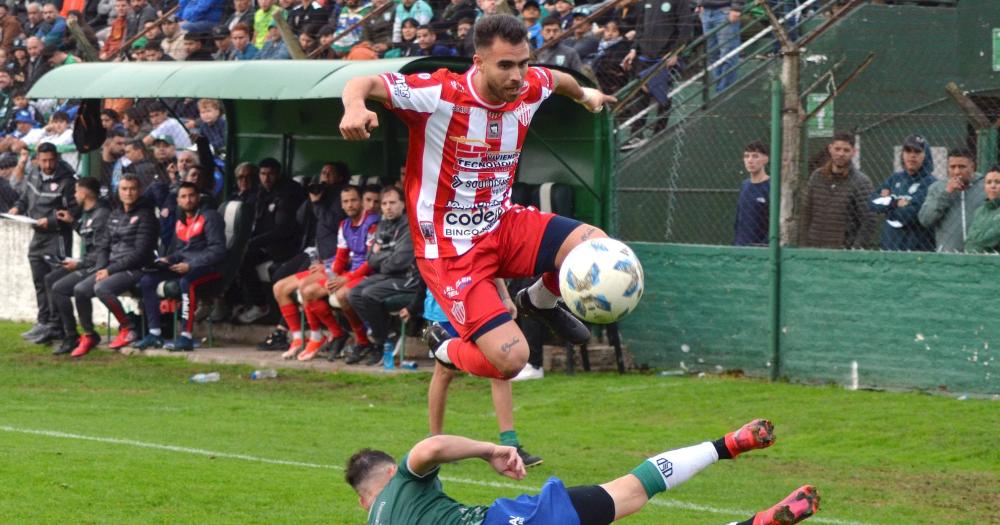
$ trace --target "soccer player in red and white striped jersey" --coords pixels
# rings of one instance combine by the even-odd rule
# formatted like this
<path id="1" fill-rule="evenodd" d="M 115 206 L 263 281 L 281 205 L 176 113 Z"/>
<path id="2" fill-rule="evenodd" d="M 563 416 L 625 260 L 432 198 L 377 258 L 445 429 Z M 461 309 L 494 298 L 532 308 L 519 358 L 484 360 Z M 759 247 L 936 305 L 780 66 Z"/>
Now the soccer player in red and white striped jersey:
<path id="1" fill-rule="evenodd" d="M 615 99 L 595 89 L 581 87 L 571 75 L 540 67 L 529 67 L 530 50 L 523 24 L 510 15 L 492 15 L 481 18 L 474 27 L 476 52 L 472 67 L 462 75 L 442 69 L 432 74 L 401 75 L 394 73 L 352 79 L 343 90 L 345 113 L 339 129 L 348 140 L 365 140 L 378 124 L 377 115 L 365 107 L 365 98 L 384 104 L 405 122 L 410 129 L 405 179 L 406 205 L 418 266 L 425 281 L 461 338 L 432 337 L 437 360 L 479 376 L 506 379 L 514 376 L 525 366 L 529 347 L 512 317 L 519 311 L 539 317 L 566 339 L 579 343 L 589 339 L 589 329 L 565 310 L 557 307 L 559 265 L 572 248 L 586 239 L 606 236 L 600 229 L 566 218 L 511 204 L 510 196 L 521 149 L 532 119 L 541 104 L 552 94 L 568 96 L 595 113 Z M 544 275 L 514 302 L 495 284 L 498 278 Z"/>

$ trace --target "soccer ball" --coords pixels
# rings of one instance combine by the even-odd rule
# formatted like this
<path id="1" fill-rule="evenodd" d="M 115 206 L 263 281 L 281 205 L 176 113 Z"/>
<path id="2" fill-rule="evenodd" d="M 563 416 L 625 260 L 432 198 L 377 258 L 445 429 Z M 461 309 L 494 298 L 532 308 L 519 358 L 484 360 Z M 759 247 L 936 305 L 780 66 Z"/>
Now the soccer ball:
<path id="1" fill-rule="evenodd" d="M 559 283 L 562 297 L 571 312 L 585 322 L 597 324 L 608 324 L 618 321 L 634 309 L 642 296 L 644 285 L 643 269 L 633 251 L 622 242 L 607 237 L 582 242 L 567 255 L 560 268 Z"/>

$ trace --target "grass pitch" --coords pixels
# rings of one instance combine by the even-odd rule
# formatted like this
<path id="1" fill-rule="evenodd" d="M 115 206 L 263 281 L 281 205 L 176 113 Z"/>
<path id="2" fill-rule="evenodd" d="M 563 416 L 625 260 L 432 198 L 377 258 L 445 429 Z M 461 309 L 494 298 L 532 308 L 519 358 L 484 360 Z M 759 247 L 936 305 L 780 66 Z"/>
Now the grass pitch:
<path id="1" fill-rule="evenodd" d="M 248 367 L 194 365 L 180 358 L 125 357 L 100 351 L 78 362 L 50 357 L 48 349 L 22 343 L 17 334 L 27 326 L 0 322 L 0 520 L 4 523 L 295 523 L 364 524 L 366 515 L 343 479 L 342 465 L 352 452 L 364 446 L 380 447 L 399 458 L 412 444 L 426 436 L 426 373 L 391 377 L 283 371 L 277 380 L 250 381 Z M 600 483 L 628 471 L 650 454 L 718 437 L 755 416 L 773 419 L 779 440 L 774 447 L 714 465 L 688 483 L 654 499 L 654 503 L 625 524 L 712 525 L 745 518 L 806 482 L 818 485 L 823 498 L 821 513 L 805 523 L 850 524 L 1000 524 L 1000 456 L 996 442 L 1000 411 L 996 401 L 955 399 L 917 394 L 859 392 L 728 378 L 681 378 L 644 375 L 582 374 L 572 377 L 552 373 L 543 380 L 515 385 L 515 418 L 524 446 L 546 459 L 520 484 L 495 475 L 483 462 L 471 461 L 443 467 L 446 491 L 462 503 L 482 503 L 536 489 L 552 474 L 571 484 Z M 460 377 L 452 386 L 446 430 L 474 438 L 495 441 L 497 432 L 487 380 Z M 220 370 L 221 383 L 188 385 L 186 378 L 195 372 Z"/>

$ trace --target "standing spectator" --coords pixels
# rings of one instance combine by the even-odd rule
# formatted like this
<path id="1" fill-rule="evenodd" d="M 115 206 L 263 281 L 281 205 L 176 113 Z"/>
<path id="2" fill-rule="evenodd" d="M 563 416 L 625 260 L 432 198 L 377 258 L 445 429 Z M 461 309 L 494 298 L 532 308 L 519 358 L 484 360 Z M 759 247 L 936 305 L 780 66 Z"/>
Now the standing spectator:
<path id="1" fill-rule="evenodd" d="M 555 5 L 555 13 L 549 16 L 554 16 L 557 20 L 561 30 L 568 30 L 572 22 L 572 11 L 575 6 L 575 0 L 556 0 Z"/>
<path id="2" fill-rule="evenodd" d="M 984 178 L 984 185 L 986 200 L 977 210 L 969 230 L 969 234 L 965 246 L 967 253 L 1000 253 L 1000 165 L 994 165 Z"/>
<path id="3" fill-rule="evenodd" d="M 769 159 L 769 151 L 768 146 L 759 141 L 753 141 L 744 147 L 743 158 L 744 167 L 749 174 L 749 178 L 743 181 L 739 195 L 734 226 L 734 246 L 764 245 L 768 244 L 769 221 L 770 184 L 766 169 Z"/>
<path id="4" fill-rule="evenodd" d="M 109 195 L 112 185 L 112 181 L 119 181 L 123 172 L 122 161 L 124 154 L 126 140 L 123 131 L 116 129 L 112 129 L 107 132 L 107 137 L 101 149 L 101 173 L 99 178 L 100 186 L 99 196 L 103 198 Z"/>
<path id="5" fill-rule="evenodd" d="M 222 25 L 213 28 L 211 34 L 216 50 L 212 55 L 212 60 L 218 61 L 222 61 L 226 60 L 232 50 L 232 46 L 229 28 Z"/>
<path id="6" fill-rule="evenodd" d="M 187 55 L 187 50 L 185 44 L 185 37 L 188 31 L 182 30 L 179 21 L 174 15 L 166 18 L 160 26 L 163 36 L 161 43 L 161 48 L 166 55 L 170 56 L 173 60 L 182 61 L 186 59 Z"/>
<path id="7" fill-rule="evenodd" d="M 200 189 L 192 182 L 182 182 L 178 190 L 176 204 L 182 214 L 177 220 L 175 241 L 170 254 L 156 260 L 158 271 L 145 273 L 139 280 L 148 332 L 142 340 L 133 344 L 134 348 L 142 350 L 164 346 L 172 351 L 190 351 L 194 349 L 193 334 L 194 314 L 197 308 L 196 291 L 199 286 L 218 278 L 217 267 L 224 259 L 226 254 L 225 226 L 221 215 L 211 207 L 202 205 Z M 178 279 L 181 292 L 181 314 L 182 330 L 175 340 L 164 345 L 161 328 L 160 303 L 157 288 L 160 282 Z"/>
<path id="8" fill-rule="evenodd" d="M 232 49 L 226 60 L 253 60 L 259 51 L 251 42 L 250 27 L 243 24 L 237 24 L 231 31 Z"/>
<path id="9" fill-rule="evenodd" d="M 870 197 L 869 207 L 873 212 L 885 215 L 885 223 L 882 230 L 881 247 L 886 250 L 917 251 L 933 251 L 935 246 L 933 232 L 919 223 L 918 214 L 927 195 L 928 188 L 934 182 L 931 150 L 925 138 L 919 135 L 910 135 L 903 142 L 901 157 L 903 169 L 891 175 Z"/>
<path id="10" fill-rule="evenodd" d="M 119 332 L 109 345 L 110 349 L 117 350 L 129 345 L 137 338 L 137 329 L 132 318 L 125 311 L 118 296 L 133 288 L 142 276 L 142 269 L 154 260 L 156 245 L 157 222 L 151 204 L 140 196 L 139 181 L 134 175 L 126 174 L 118 185 L 118 204 L 113 210 L 108 221 L 110 252 L 108 265 L 74 286 L 74 295 L 84 335 L 80 339 L 80 344 L 72 354 L 77 357 L 85 355 L 97 345 L 97 339 L 91 337 L 95 332 L 89 307 L 94 296 L 98 297 L 119 323 Z M 81 305 L 85 305 L 87 310 L 80 310 Z"/>
<path id="11" fill-rule="evenodd" d="M 282 38 L 281 33 L 277 26 L 277 23 L 272 19 L 268 27 L 265 41 L 259 52 L 254 58 L 256 60 L 284 60 L 291 59 L 290 53 Z"/>
<path id="12" fill-rule="evenodd" d="M 400 41 L 394 44 L 394 48 L 385 54 L 385 58 L 403 57 L 418 56 L 420 50 L 416 38 L 419 25 L 417 21 L 411 18 L 404 21 L 401 25 L 401 36 Z"/>
<path id="13" fill-rule="evenodd" d="M 22 34 L 22 27 L 20 22 L 16 16 L 12 15 L 9 11 L 10 7 L 5 3 L 0 3 L 0 47 L 8 52 L 12 50 L 14 41 Z"/>
<path id="14" fill-rule="evenodd" d="M 209 33 L 215 25 L 219 23 L 222 17 L 224 0 L 179 0 L 179 8 L 177 12 L 178 16 L 182 22 L 181 28 L 190 33 Z"/>
<path id="15" fill-rule="evenodd" d="M 6 212 L 15 215 L 21 214 L 36 220 L 34 232 L 28 248 L 28 258 L 35 290 L 38 310 L 36 325 L 22 336 L 39 344 L 63 338 L 62 326 L 56 313 L 50 309 L 50 299 L 43 278 L 54 269 L 46 259 L 63 260 L 71 251 L 71 228 L 65 223 L 58 221 L 56 214 L 58 210 L 69 210 L 75 212 L 77 205 L 75 198 L 75 175 L 72 168 L 60 158 L 54 145 L 42 142 L 38 147 L 34 166 L 24 175 L 28 160 L 27 150 L 22 152 L 15 170 L 16 179 L 24 179 L 24 189 L 15 205 Z"/>
<path id="16" fill-rule="evenodd" d="M 985 201 L 984 176 L 976 172 L 976 165 L 973 153 L 965 148 L 951 149 L 948 155 L 948 179 L 934 182 L 930 187 L 925 201 L 918 214 L 918 219 L 923 226 L 934 230 L 937 252 L 963 252 L 970 225 L 976 211 Z"/>
<path id="17" fill-rule="evenodd" d="M 370 44 L 371 49 L 381 56 L 385 54 L 392 46 L 393 42 L 393 33 L 395 25 L 395 9 L 390 8 L 385 11 L 379 16 L 370 18 L 364 23 L 361 37 L 362 41 Z M 391 1 L 392 0 L 373 0 L 373 9 Z"/>
<path id="18" fill-rule="evenodd" d="M 394 186 L 390 186 L 381 191 L 381 218 L 377 225 L 373 242 L 367 254 L 367 266 L 372 273 L 351 290 L 347 296 L 350 306 L 371 329 L 370 340 L 374 352 L 370 352 L 366 364 L 373 365 L 381 360 L 381 349 L 388 340 L 390 329 L 388 312 L 384 304 L 387 299 L 394 296 L 415 294 L 420 280 L 415 264 L 414 250 L 405 209 L 403 192 Z"/>
<path id="19" fill-rule="evenodd" d="M 471 58 L 474 54 L 474 46 L 472 40 L 472 30 L 474 23 L 473 18 L 463 18 L 458 21 L 454 30 L 456 46 L 456 50 L 459 56 L 467 57 Z"/>
<path id="20" fill-rule="evenodd" d="M 539 4 L 536 0 L 527 0 L 523 5 L 520 12 L 521 18 L 528 32 L 529 42 L 535 49 L 541 45 L 541 38 L 542 26 L 540 22 L 541 18 L 541 8 Z"/>
<path id="21" fill-rule="evenodd" d="M 688 43 L 692 36 L 694 21 L 690 0 L 679 0 L 674 2 L 656 5 L 648 4 L 636 4 L 641 13 L 632 49 L 622 62 L 622 67 L 627 71 L 632 71 L 634 66 L 637 70 L 639 79 L 654 74 L 654 68 L 663 60 L 666 55 Z M 664 129 L 668 122 L 667 113 L 670 108 L 669 92 L 673 82 L 673 75 L 678 73 L 681 66 L 678 56 L 674 55 L 667 60 L 664 68 L 660 68 L 653 78 L 649 79 L 644 90 L 632 107 L 645 108 L 654 100 L 657 105 L 657 121 L 653 128 L 654 132 Z M 642 145 L 646 139 L 637 137 L 625 145 L 624 149 L 633 149 Z M 645 127 L 645 117 L 636 122 L 636 128 Z"/>
<path id="22" fill-rule="evenodd" d="M 587 14 L 580 12 L 573 13 L 573 24 L 570 29 L 572 35 L 564 40 L 564 43 L 575 50 L 583 63 L 589 66 L 598 50 L 601 39 L 593 34 L 591 24 L 582 23 L 583 19 L 587 18 Z"/>
<path id="23" fill-rule="evenodd" d="M 417 41 L 420 56 L 430 56 L 445 57 L 456 56 L 455 50 L 437 41 L 438 35 L 430 25 L 425 25 L 417 28 Z"/>
<path id="24" fill-rule="evenodd" d="M 801 245 L 807 247 L 837 249 L 867 249 L 873 245 L 877 226 L 874 214 L 869 210 L 867 201 L 874 188 L 868 176 L 855 167 L 853 160 L 855 155 L 854 136 L 849 133 L 836 133 L 827 148 L 830 160 L 811 174 L 805 192 L 800 222 Z"/>
<path id="25" fill-rule="evenodd" d="M 86 177 L 77 181 L 75 185 L 75 197 L 79 207 L 79 216 L 75 217 L 67 210 L 57 211 L 56 216 L 59 221 L 72 225 L 81 238 L 83 258 L 79 260 L 64 258 L 60 267 L 55 269 L 44 278 L 51 302 L 50 309 L 58 314 L 64 335 L 62 345 L 54 351 L 54 355 L 61 355 L 73 352 L 79 345 L 80 341 L 71 301 L 76 285 L 97 271 L 107 266 L 110 246 L 107 225 L 111 209 L 100 196 L 101 189 L 96 178 Z M 91 312 L 88 308 L 77 303 L 81 318 Z M 99 341 L 100 337 L 94 332 L 86 335 L 95 341 Z"/>
<path id="26" fill-rule="evenodd" d="M 708 48 L 709 64 L 714 63 L 739 47 L 741 26 L 740 17 L 744 4 L 744 0 L 698 0 L 698 6 L 695 11 L 700 17 L 703 33 L 707 35 L 714 31 L 708 38 L 707 44 Z M 739 61 L 739 57 L 735 55 L 728 59 L 711 72 L 711 78 L 717 94 L 721 92 L 736 81 L 736 67 Z"/>
<path id="27" fill-rule="evenodd" d="M 253 24 L 254 36 L 254 46 L 258 49 L 262 49 L 268 38 L 269 29 L 272 25 L 275 14 L 281 12 L 281 8 L 277 5 L 274 0 L 258 0 L 259 9 L 255 12 Z"/>
<path id="28" fill-rule="evenodd" d="M 132 10 L 128 0 L 115 0 L 114 8 L 117 16 L 110 25 L 108 36 L 105 40 L 99 56 L 100 60 L 104 61 L 109 60 L 116 56 L 122 45 L 126 39 L 127 25 L 127 19 Z"/>
<path id="29" fill-rule="evenodd" d="M 559 42 L 554 46 L 541 50 L 537 52 L 535 62 L 542 65 L 553 65 L 571 69 L 575 71 L 581 71 L 583 67 L 582 61 L 576 51 L 563 42 Z M 543 20 L 542 25 L 542 37 L 545 42 L 554 39 L 562 33 L 559 19 L 551 16 Z M 561 0 L 557 5 L 566 3 Z"/>
<path id="30" fill-rule="evenodd" d="M 195 133 L 208 139 L 215 153 L 220 153 L 224 151 L 227 131 L 227 126 L 225 117 L 222 113 L 221 101 L 214 99 L 199 99 L 197 103 L 199 118 L 194 121 L 189 121 L 188 127 L 194 130 Z"/>
<path id="31" fill-rule="evenodd" d="M 158 18 L 155 9 L 148 4 L 147 0 L 130 0 L 132 9 L 127 18 L 127 28 L 126 39 L 130 39 L 135 36 L 146 27 L 146 24 L 153 22 Z"/>
<path id="32" fill-rule="evenodd" d="M 149 118 L 153 128 L 149 135 L 142 140 L 148 145 L 152 145 L 154 141 L 153 137 L 157 137 L 170 136 L 175 147 L 185 149 L 192 145 L 190 138 L 184 127 L 177 119 L 168 116 L 168 107 L 162 102 L 156 102 L 148 108 Z"/>
<path id="33" fill-rule="evenodd" d="M 45 3 L 42 8 L 42 13 L 43 21 L 34 35 L 42 39 L 44 46 L 60 46 L 67 29 L 65 18 L 59 15 L 59 11 L 53 3 Z"/>
<path id="34" fill-rule="evenodd" d="M 125 143 L 123 147 L 123 152 L 124 158 L 128 160 L 128 165 L 123 167 L 121 175 L 132 174 L 139 183 L 140 192 L 144 192 L 150 188 L 154 181 L 158 179 L 161 172 L 157 165 L 148 159 L 147 151 L 143 143 L 137 140 L 132 140 Z M 116 191 L 120 180 L 113 177 L 111 183 L 112 190 Z M 157 141 L 160 142 L 167 140 L 163 137 Z"/>
<path id="35" fill-rule="evenodd" d="M 359 0 L 346 0 L 336 19 L 336 26 L 335 34 L 341 34 L 349 28 L 357 23 L 372 10 L 372 4 L 368 3 L 363 3 Z M 333 50 L 339 55 L 346 55 L 352 47 L 361 41 L 363 32 L 362 26 L 358 26 L 350 32 L 345 34 L 332 44 Z"/>
<path id="36" fill-rule="evenodd" d="M 628 83 L 628 77 L 621 64 L 630 49 L 631 45 L 620 33 L 620 23 L 615 20 L 610 20 L 604 25 L 603 36 L 593 61 L 592 68 L 602 91 L 606 93 L 615 93 Z"/>
<path id="37" fill-rule="evenodd" d="M 184 37 L 184 43 L 186 55 L 184 60 L 189 62 L 198 61 L 211 61 L 214 59 L 209 44 L 212 38 L 210 34 L 206 33 L 187 32 Z"/>
<path id="38" fill-rule="evenodd" d="M 405 20 L 414 19 L 417 26 L 429 24 L 434 16 L 434 12 L 428 3 L 424 0 L 403 0 L 396 6 L 395 15 L 395 24 L 393 34 L 393 42 L 398 43 L 402 42 L 402 24 Z"/>
<path id="39" fill-rule="evenodd" d="M 467 18 L 474 19 L 476 15 L 476 4 L 471 0 L 451 0 L 441 14 L 440 19 L 448 23 L 450 26 L 454 26 L 460 20 Z"/>
<path id="40" fill-rule="evenodd" d="M 252 27 L 254 23 L 254 12 L 252 8 L 253 4 L 253 0 L 233 0 L 233 11 L 222 25 L 232 32 L 238 24 L 242 24 L 248 27 Z"/>
<path id="41" fill-rule="evenodd" d="M 305 31 L 307 26 L 326 23 L 330 17 L 331 11 L 321 2 L 314 0 L 301 0 L 300 2 L 289 9 L 286 17 L 289 25 L 295 34 L 300 34 Z M 358 0 L 351 0 L 356 4 Z"/>
<path id="42" fill-rule="evenodd" d="M 44 48 L 41 38 L 32 36 L 25 41 L 28 60 L 25 72 L 25 80 L 22 86 L 24 90 L 29 90 L 39 78 L 51 69 L 48 63 L 43 59 L 42 55 Z"/>

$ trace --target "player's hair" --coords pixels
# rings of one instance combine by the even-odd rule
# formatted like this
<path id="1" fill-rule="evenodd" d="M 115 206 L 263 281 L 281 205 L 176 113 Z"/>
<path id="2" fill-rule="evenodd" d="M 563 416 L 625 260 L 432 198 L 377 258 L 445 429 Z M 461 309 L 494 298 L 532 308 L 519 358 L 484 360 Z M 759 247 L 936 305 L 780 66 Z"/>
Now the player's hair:
<path id="1" fill-rule="evenodd" d="M 348 184 L 343 187 L 341 191 L 341 194 L 352 191 L 356 193 L 359 199 L 360 199 L 362 195 L 362 191 L 360 187 L 352 184 Z"/>
<path id="2" fill-rule="evenodd" d="M 764 155 L 769 155 L 769 149 L 767 145 L 761 141 L 756 140 L 747 144 L 744 148 L 744 152 L 755 152 Z"/>
<path id="3" fill-rule="evenodd" d="M 178 195 L 182 189 L 190 189 L 200 196 L 200 189 L 195 183 L 186 181 L 179 184 L 178 189 Z"/>
<path id="4" fill-rule="evenodd" d="M 831 143 L 839 141 L 846 142 L 849 144 L 853 145 L 855 141 L 854 133 L 843 131 L 839 131 L 834 134 L 831 140 Z"/>
<path id="5" fill-rule="evenodd" d="M 95 196 L 100 195 L 100 184 L 98 180 L 94 177 L 84 177 L 77 180 L 76 185 L 90 192 Z"/>
<path id="6" fill-rule="evenodd" d="M 388 185 L 383 188 L 380 194 L 380 197 L 384 197 L 388 193 L 396 193 L 397 197 L 399 198 L 401 202 L 405 202 L 402 190 L 397 187 L 392 185 Z"/>
<path id="7" fill-rule="evenodd" d="M 355 453 L 348 461 L 345 473 L 345 480 L 355 491 L 359 491 L 361 487 L 368 479 L 368 478 L 380 468 L 394 465 L 395 461 L 391 456 L 384 452 L 366 448 Z"/>
<path id="8" fill-rule="evenodd" d="M 141 181 L 137 174 L 133 173 L 129 173 L 122 175 L 122 176 L 119 182 L 119 188 L 121 183 L 126 181 L 133 182 L 141 189 Z"/>
<path id="9" fill-rule="evenodd" d="M 474 49 L 484 49 L 490 47 L 497 38 L 514 45 L 520 44 L 528 41 L 528 33 L 522 22 L 512 15 L 502 14 L 484 16 L 476 22 L 473 29 L 474 33 Z"/>
<path id="10" fill-rule="evenodd" d="M 553 25 L 557 25 L 561 26 L 561 22 L 559 18 L 554 16 L 546 16 L 542 21 L 540 26 L 545 27 Z"/>
<path id="11" fill-rule="evenodd" d="M 276 159 L 272 157 L 268 157 L 261 160 L 258 165 L 260 169 L 267 168 L 273 170 L 280 175 L 281 171 L 281 163 Z"/>
<path id="12" fill-rule="evenodd" d="M 952 149 L 948 153 L 948 157 L 960 157 L 968 159 L 974 163 L 976 160 L 975 156 L 971 151 L 971 150 L 965 147 L 957 147 Z"/>
<path id="13" fill-rule="evenodd" d="M 373 193 L 380 194 L 382 190 L 382 187 L 376 184 L 366 185 L 363 189 L 361 194 L 368 193 Z"/>
<path id="14" fill-rule="evenodd" d="M 36 154 L 46 153 L 50 153 L 54 154 L 58 157 L 58 152 L 56 146 L 49 142 L 44 142 L 39 144 L 36 150 Z"/>

